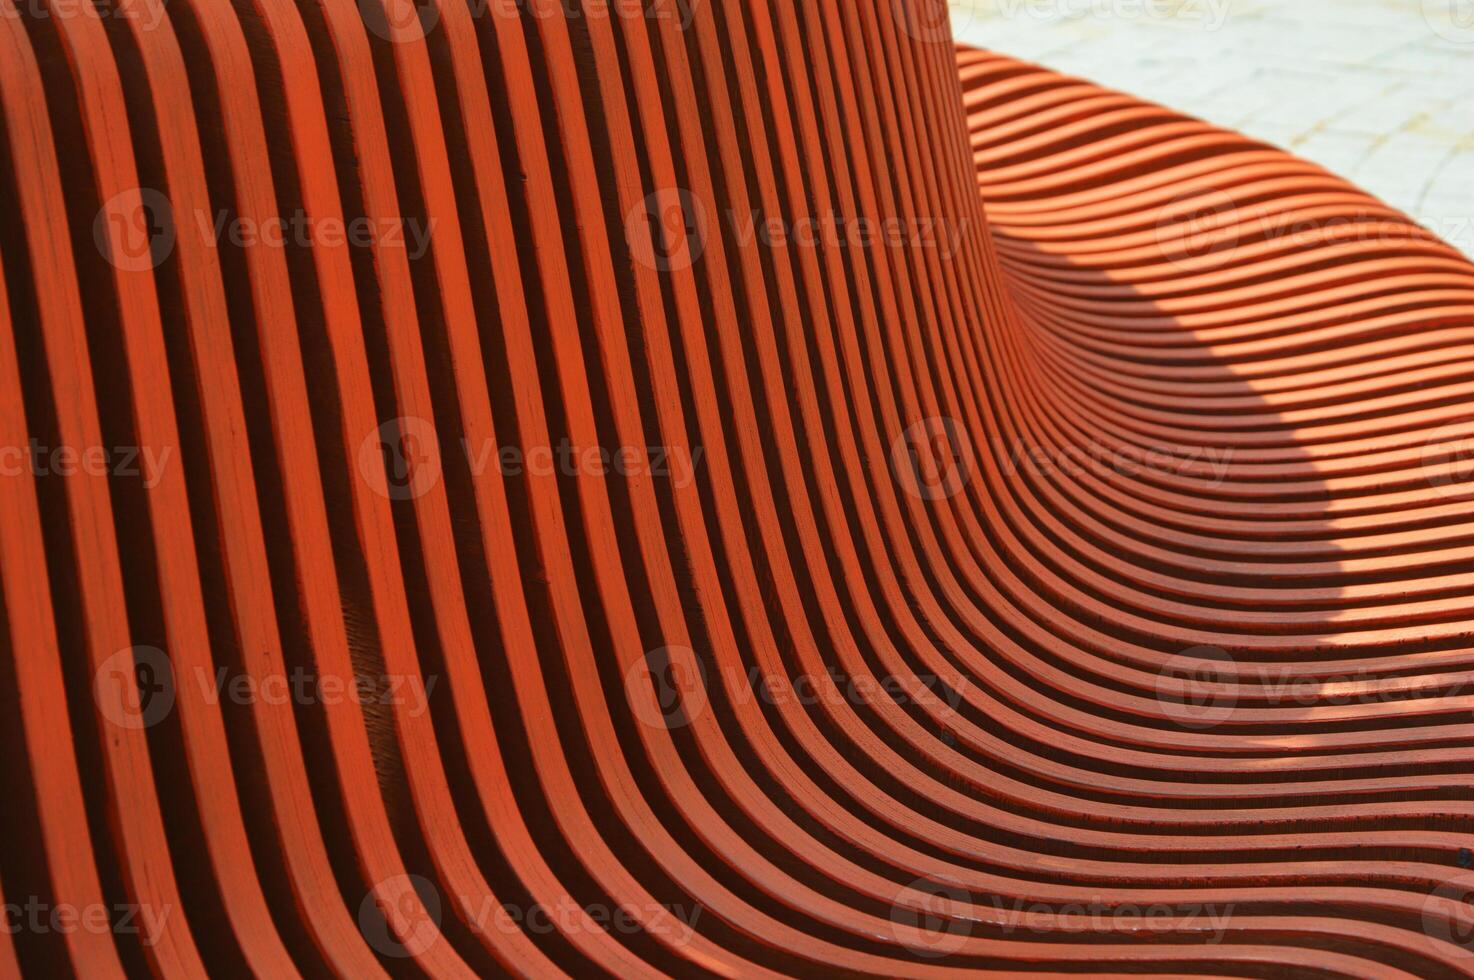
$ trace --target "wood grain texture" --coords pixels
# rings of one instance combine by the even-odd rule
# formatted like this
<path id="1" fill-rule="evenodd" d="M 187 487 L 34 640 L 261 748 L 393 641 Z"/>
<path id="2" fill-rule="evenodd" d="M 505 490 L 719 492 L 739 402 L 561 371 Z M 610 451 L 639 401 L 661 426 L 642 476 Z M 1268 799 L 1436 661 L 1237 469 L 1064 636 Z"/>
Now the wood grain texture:
<path id="1" fill-rule="evenodd" d="M 1471 607 L 1474 266 L 1433 235 L 1344 181 L 1272 147 L 1034 65 L 953 45 L 940 1 L 138 0 L 98 8 L 0 0 L 0 689 L 6 690 L 0 976 L 792 976 L 1119 975 L 1449 977 L 1474 972 Z"/>

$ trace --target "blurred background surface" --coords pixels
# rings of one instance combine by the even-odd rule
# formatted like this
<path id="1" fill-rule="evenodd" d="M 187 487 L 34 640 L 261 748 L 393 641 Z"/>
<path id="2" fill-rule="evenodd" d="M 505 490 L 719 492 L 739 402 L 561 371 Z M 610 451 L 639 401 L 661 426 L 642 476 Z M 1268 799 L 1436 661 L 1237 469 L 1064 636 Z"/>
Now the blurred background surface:
<path id="1" fill-rule="evenodd" d="M 1354 181 L 1474 256 L 1474 0 L 950 0 L 956 40 L 1032 61 L 1148 99 L 1284 147 Z"/>

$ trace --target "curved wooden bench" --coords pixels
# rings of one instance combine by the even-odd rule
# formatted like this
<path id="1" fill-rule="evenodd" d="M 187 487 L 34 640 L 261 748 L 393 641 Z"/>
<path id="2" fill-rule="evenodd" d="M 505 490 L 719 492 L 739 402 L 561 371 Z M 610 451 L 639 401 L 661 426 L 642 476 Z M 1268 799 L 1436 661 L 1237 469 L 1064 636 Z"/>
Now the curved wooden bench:
<path id="1" fill-rule="evenodd" d="M 1456 976 L 1474 968 L 1470 690 L 1474 267 L 1436 237 L 1339 178 L 1262 143 L 1007 57 L 952 46 L 940 2 L 449 0 L 135 0 L 99 7 L 0 0 L 0 690 L 8 690 L 0 976 L 953 976 L 957 973 Z"/>

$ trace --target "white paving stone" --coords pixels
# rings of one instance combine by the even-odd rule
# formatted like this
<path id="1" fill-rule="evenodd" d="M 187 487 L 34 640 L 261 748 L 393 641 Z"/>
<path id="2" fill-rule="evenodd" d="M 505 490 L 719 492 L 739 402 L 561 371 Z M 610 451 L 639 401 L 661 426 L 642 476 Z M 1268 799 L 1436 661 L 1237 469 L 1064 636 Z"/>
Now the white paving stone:
<path id="1" fill-rule="evenodd" d="M 951 0 L 957 40 L 1038 62 L 1149 99 L 1290 149 L 1353 180 L 1442 234 L 1474 257 L 1474 0 Z"/>

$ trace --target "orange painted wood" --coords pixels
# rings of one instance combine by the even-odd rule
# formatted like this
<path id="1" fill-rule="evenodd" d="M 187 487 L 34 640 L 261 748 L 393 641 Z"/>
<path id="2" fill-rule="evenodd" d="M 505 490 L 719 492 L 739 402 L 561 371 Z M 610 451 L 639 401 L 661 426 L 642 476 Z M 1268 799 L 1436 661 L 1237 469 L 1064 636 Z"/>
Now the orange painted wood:
<path id="1" fill-rule="evenodd" d="M 136 0 L 95 11 L 0 0 L 0 679 L 10 686 L 0 976 L 812 976 L 1101 975 L 1449 977 L 1474 973 L 1471 604 L 1474 267 L 1433 234 L 1321 168 L 1253 140 L 998 54 L 953 48 L 940 2 L 588 0 Z"/>

